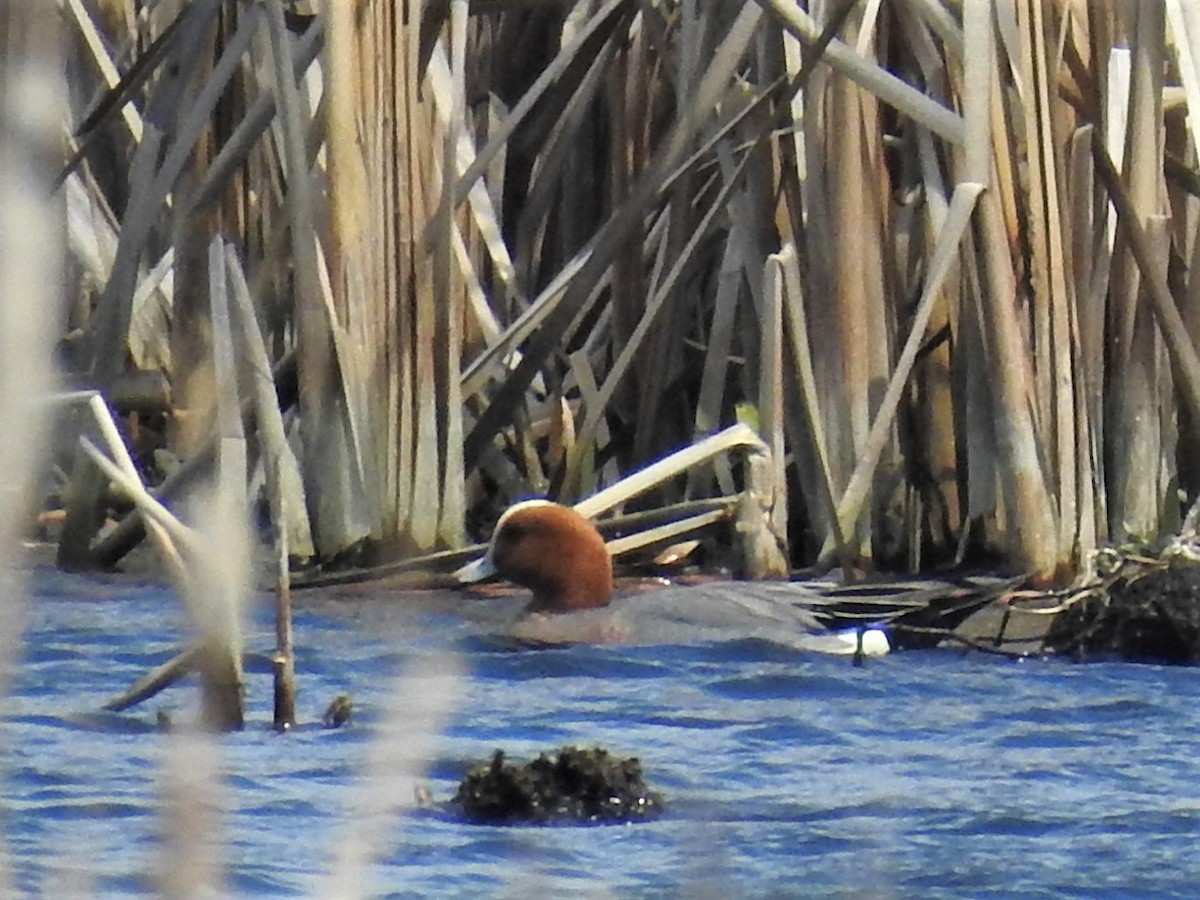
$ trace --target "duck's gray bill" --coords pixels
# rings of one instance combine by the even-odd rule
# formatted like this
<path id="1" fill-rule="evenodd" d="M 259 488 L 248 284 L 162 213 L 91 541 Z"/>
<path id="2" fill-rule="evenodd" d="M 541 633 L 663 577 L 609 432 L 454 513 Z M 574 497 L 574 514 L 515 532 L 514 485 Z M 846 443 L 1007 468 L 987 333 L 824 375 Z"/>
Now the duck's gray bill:
<path id="1" fill-rule="evenodd" d="M 472 583 L 481 581 L 495 574 L 496 570 L 490 555 L 486 555 L 462 567 L 453 574 L 460 583 Z"/>

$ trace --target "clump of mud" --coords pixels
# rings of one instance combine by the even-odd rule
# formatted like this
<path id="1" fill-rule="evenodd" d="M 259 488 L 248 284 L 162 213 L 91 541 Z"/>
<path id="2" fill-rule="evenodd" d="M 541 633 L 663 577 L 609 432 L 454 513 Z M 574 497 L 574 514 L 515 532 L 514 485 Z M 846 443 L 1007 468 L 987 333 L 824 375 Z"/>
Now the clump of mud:
<path id="1" fill-rule="evenodd" d="M 616 758 L 600 747 L 588 749 L 567 746 L 548 757 L 545 753 L 524 764 L 514 765 L 505 761 L 503 751 L 497 750 L 490 763 L 473 768 L 463 779 L 451 804 L 469 821 L 484 824 L 547 823 L 557 822 L 610 823 L 643 820 L 661 814 L 663 803 L 661 796 L 647 787 L 638 758 Z"/>
<path id="2" fill-rule="evenodd" d="M 1056 652 L 1080 659 L 1109 659 L 1172 664 L 1195 664 L 1200 662 L 1200 566 L 1192 564 L 1174 564 L 1145 569 L 1116 579 L 1103 590 L 1092 592 L 1057 615 L 1046 639 L 1046 646 Z"/>

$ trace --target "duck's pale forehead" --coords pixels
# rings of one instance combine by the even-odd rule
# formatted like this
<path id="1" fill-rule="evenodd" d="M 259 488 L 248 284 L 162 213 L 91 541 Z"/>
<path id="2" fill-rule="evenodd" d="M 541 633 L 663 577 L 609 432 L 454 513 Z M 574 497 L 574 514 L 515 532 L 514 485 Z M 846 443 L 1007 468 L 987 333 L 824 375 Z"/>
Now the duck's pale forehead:
<path id="1" fill-rule="evenodd" d="M 533 499 L 517 503 L 509 507 L 501 516 L 497 522 L 495 528 L 495 533 L 499 532 L 510 518 L 530 509 L 550 507 L 555 506 L 553 502 L 542 499 Z"/>

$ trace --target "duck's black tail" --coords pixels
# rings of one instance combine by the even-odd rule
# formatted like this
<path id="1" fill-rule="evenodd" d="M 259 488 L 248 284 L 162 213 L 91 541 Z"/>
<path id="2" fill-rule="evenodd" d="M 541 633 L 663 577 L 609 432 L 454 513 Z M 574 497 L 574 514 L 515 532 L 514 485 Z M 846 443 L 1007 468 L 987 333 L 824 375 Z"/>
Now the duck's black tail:
<path id="1" fill-rule="evenodd" d="M 832 586 L 803 601 L 803 605 L 832 630 L 878 626 L 885 627 L 895 649 L 917 649 L 937 646 L 949 637 L 973 614 L 996 602 L 1006 592 L 1018 586 L 1024 579 L 977 575 L 965 575 L 951 579 L 919 579 L 894 582 Z"/>

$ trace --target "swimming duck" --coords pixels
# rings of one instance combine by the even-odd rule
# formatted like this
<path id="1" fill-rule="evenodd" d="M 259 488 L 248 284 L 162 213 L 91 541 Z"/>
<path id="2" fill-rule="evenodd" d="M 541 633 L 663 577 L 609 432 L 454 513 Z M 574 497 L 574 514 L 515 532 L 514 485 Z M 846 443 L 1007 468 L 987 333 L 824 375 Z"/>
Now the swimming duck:
<path id="1" fill-rule="evenodd" d="M 528 500 L 513 505 L 503 513 L 497 522 L 485 556 L 458 570 L 456 576 L 461 583 L 473 583 L 497 574 L 534 592 L 527 611 L 533 613 L 560 613 L 604 607 L 610 603 L 613 592 L 612 562 L 603 539 L 592 523 L 570 507 L 544 500 Z"/>
<path id="2" fill-rule="evenodd" d="M 612 561 L 603 539 L 592 523 L 571 508 L 545 500 L 529 500 L 511 506 L 498 520 L 485 555 L 454 573 L 460 583 L 473 583 L 497 575 L 533 591 L 533 598 L 511 630 L 516 637 L 542 643 L 682 643 L 704 640 L 758 637 L 801 649 L 840 654 L 884 655 L 890 648 L 886 635 L 879 629 L 830 632 L 814 613 L 796 604 L 817 595 L 801 583 L 743 582 L 668 588 L 614 599 Z"/>

